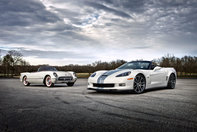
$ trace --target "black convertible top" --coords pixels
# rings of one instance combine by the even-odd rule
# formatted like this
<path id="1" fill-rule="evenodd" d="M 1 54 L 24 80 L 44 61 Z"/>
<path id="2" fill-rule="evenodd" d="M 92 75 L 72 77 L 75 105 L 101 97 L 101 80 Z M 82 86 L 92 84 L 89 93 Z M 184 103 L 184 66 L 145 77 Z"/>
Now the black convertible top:
<path id="1" fill-rule="evenodd" d="M 154 69 L 154 68 L 156 65 L 152 63 L 154 62 L 150 61 L 145 61 L 141 60 L 143 61 L 132 61 L 124 64 L 117 69 L 142 69 L 147 70 Z M 130 66 L 129 65 L 130 63 L 134 63 L 134 65 Z"/>
<path id="2" fill-rule="evenodd" d="M 152 61 L 147 61 L 141 60 L 137 61 L 139 60 L 135 61 L 129 61 L 132 62 L 145 62 L 152 63 Z"/>

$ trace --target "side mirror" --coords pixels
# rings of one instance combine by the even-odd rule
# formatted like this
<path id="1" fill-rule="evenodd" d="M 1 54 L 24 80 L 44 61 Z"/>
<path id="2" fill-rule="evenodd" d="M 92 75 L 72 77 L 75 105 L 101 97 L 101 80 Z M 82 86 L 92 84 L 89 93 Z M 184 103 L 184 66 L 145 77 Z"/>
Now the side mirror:
<path id="1" fill-rule="evenodd" d="M 156 66 L 153 64 L 151 66 L 151 70 L 153 70 Z"/>
<path id="2" fill-rule="evenodd" d="M 153 71 L 157 71 L 161 69 L 161 67 L 156 66 L 153 70 Z"/>

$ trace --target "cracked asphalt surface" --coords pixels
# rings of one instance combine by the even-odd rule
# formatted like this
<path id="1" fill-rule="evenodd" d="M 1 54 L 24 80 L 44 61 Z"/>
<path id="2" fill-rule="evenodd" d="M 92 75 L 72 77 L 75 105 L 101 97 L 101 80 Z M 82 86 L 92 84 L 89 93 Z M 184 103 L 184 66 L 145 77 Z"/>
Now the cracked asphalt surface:
<path id="1" fill-rule="evenodd" d="M 86 91 L 87 79 L 78 79 L 76 83 L 72 88 L 65 85 L 58 85 L 52 88 L 48 88 L 41 85 L 33 85 L 26 87 L 17 79 L 0 79 L 0 131 L 14 131 L 18 132 L 23 131 L 33 131 L 37 132 L 42 131 L 82 131 L 86 132 L 91 131 L 156 131 L 184 131 L 197 132 L 197 80 L 193 79 L 178 79 L 176 89 L 156 88 L 148 90 L 144 93 L 139 95 L 132 92 L 104 92 Z"/>

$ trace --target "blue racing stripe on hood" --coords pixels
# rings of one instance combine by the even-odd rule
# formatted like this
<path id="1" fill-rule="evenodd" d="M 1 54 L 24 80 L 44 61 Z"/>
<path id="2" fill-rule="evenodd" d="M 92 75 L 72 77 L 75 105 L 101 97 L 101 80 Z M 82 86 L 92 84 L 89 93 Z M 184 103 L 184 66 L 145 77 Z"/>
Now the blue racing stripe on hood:
<path id="1" fill-rule="evenodd" d="M 113 74 L 122 70 L 124 69 L 117 69 L 115 70 L 111 70 L 106 72 L 101 75 L 100 76 L 97 80 L 97 83 L 104 83 L 104 80 L 109 76 Z"/>

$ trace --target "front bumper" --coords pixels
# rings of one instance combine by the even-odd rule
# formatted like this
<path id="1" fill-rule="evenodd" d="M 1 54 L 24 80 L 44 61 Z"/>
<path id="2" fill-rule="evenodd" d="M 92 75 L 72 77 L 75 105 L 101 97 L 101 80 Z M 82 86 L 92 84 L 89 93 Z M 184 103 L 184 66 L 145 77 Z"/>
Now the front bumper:
<path id="1" fill-rule="evenodd" d="M 65 79 L 52 78 L 52 83 L 56 84 L 63 83 L 74 83 L 77 79 L 77 77 L 72 77 L 72 79 L 66 80 L 68 79 L 63 80 Z"/>
<path id="2" fill-rule="evenodd" d="M 88 81 L 88 85 L 87 89 L 90 90 L 99 90 L 114 91 L 112 90 L 117 91 L 128 90 L 132 90 L 133 88 L 133 80 L 122 79 L 110 81 L 111 80 L 107 80 L 103 83 L 97 83 L 97 81 L 89 79 Z"/>

